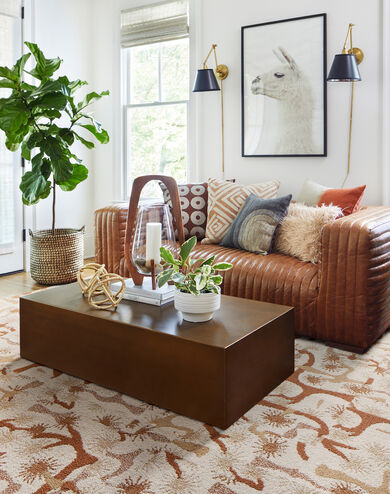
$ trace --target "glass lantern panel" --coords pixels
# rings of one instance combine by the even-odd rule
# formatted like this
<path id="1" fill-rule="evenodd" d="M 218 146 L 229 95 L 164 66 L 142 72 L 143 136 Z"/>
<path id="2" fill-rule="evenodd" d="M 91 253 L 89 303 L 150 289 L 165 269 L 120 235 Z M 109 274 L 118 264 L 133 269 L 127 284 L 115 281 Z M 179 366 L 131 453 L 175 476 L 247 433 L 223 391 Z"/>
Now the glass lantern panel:
<path id="1" fill-rule="evenodd" d="M 161 238 L 158 239 L 159 246 L 162 246 L 170 250 L 176 256 L 176 244 L 170 211 L 168 206 L 164 204 L 148 204 L 144 205 L 140 204 L 138 208 L 132 251 L 132 260 L 138 271 L 142 274 L 147 275 L 151 275 L 151 266 L 150 259 L 147 258 L 147 252 L 146 243 L 154 240 L 148 237 L 147 232 L 147 223 L 157 223 L 161 224 Z M 154 259 L 157 273 L 162 270 L 161 260 L 160 259 Z"/>

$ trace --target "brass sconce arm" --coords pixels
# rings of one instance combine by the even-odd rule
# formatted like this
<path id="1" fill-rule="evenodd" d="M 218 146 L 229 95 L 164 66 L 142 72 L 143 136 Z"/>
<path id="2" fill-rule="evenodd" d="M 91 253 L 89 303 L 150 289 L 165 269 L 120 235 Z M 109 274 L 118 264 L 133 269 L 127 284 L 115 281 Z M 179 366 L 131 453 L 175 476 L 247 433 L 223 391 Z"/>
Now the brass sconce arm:
<path id="1" fill-rule="evenodd" d="M 353 46 L 352 33 L 352 29 L 354 26 L 354 24 L 350 23 L 348 29 L 342 51 L 342 54 L 352 54 L 356 57 L 356 61 L 359 65 L 361 63 L 364 57 L 364 53 L 363 52 L 360 48 L 356 47 Z M 348 50 L 347 48 L 348 38 L 350 42 L 350 47 Z"/>
<path id="2" fill-rule="evenodd" d="M 227 77 L 229 72 L 227 66 L 223 64 L 218 64 L 216 52 L 216 48 L 217 46 L 216 44 L 212 44 L 207 56 L 203 63 L 203 69 L 207 69 L 207 62 L 210 57 L 212 52 L 214 53 L 215 63 L 216 68 L 215 69 L 216 76 L 219 80 L 223 81 Z"/>

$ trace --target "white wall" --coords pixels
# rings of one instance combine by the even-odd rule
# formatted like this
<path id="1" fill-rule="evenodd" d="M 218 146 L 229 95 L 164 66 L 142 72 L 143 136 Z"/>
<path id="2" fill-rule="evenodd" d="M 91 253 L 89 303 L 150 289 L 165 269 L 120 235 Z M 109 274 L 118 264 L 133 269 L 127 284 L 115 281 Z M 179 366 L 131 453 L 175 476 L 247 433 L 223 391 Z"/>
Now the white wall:
<path id="1" fill-rule="evenodd" d="M 225 0 L 209 0 L 204 8 L 202 23 L 203 34 L 202 42 L 204 54 L 212 42 L 218 44 L 219 63 L 225 63 L 229 66 L 230 74 L 224 85 L 225 91 L 225 164 L 227 177 L 236 177 L 239 182 L 248 183 L 277 177 L 281 182 L 280 192 L 298 194 L 304 178 L 309 178 L 331 187 L 340 187 L 346 172 L 350 85 L 346 83 L 328 83 L 328 157 L 282 158 L 241 158 L 241 111 L 240 26 L 318 13 L 327 12 L 328 54 L 328 68 L 332 62 L 334 54 L 340 53 L 349 22 L 355 23 L 354 34 L 354 44 L 362 48 L 366 56 L 360 67 L 362 82 L 355 83 L 355 99 L 351 164 L 352 170 L 346 187 L 367 184 L 365 203 L 378 204 L 382 202 L 381 171 L 381 50 L 381 1 L 347 0 L 340 1 L 308 0 L 258 2 L 254 0 L 241 0 L 237 2 L 229 2 L 229 9 Z M 201 178 L 218 175 L 220 169 L 220 102 L 214 93 L 204 93 L 201 97 L 203 121 L 200 138 L 201 146 Z"/>
<path id="2" fill-rule="evenodd" d="M 192 42 L 193 53 L 191 77 L 195 76 L 195 66 L 200 66 L 212 43 L 218 44 L 218 62 L 228 64 L 230 74 L 224 84 L 225 120 L 225 161 L 226 177 L 235 177 L 239 182 L 248 183 L 275 178 L 281 180 L 281 193 L 298 194 L 304 179 L 309 178 L 331 187 L 340 187 L 346 172 L 350 84 L 328 83 L 328 157 L 288 158 L 241 158 L 241 60 L 240 27 L 245 25 L 324 12 L 327 13 L 328 68 L 335 54 L 340 52 L 349 22 L 355 23 L 354 42 L 365 52 L 365 58 L 360 67 L 362 82 L 356 83 L 351 165 L 352 171 L 346 186 L 366 184 L 365 204 L 379 204 L 385 202 L 382 183 L 383 174 L 381 145 L 382 121 L 382 20 L 383 0 L 342 0 L 307 0 L 260 2 L 256 0 L 241 0 L 237 2 L 222 0 L 193 0 L 192 7 L 191 31 L 196 33 L 196 40 Z M 95 184 L 95 206 L 102 206 L 111 200 L 120 198 L 121 160 L 120 130 L 121 126 L 120 99 L 119 10 L 148 2 L 148 0 L 94 0 L 95 47 L 98 58 L 95 65 L 94 80 L 98 87 L 109 87 L 113 97 L 98 107 L 97 113 L 111 131 L 113 139 L 109 146 L 95 154 L 96 179 Z M 198 124 L 193 120 L 192 138 L 198 131 L 196 146 L 192 148 L 192 169 L 197 171 L 197 178 L 201 180 L 221 175 L 220 112 L 220 99 L 217 93 L 191 94 L 192 104 L 197 111 Z"/>
<path id="3" fill-rule="evenodd" d="M 27 26 L 25 40 L 36 42 L 48 58 L 61 57 L 63 62 L 58 74 L 67 76 L 71 79 L 83 79 L 89 82 L 88 91 L 98 90 L 92 79 L 92 69 L 96 62 L 92 42 L 92 32 L 93 28 L 91 17 L 92 0 L 34 0 L 26 5 L 26 18 Z M 89 177 L 72 192 L 64 192 L 57 188 L 56 226 L 78 228 L 86 225 L 85 246 L 85 256 L 93 255 L 93 240 L 94 182 L 93 153 L 76 142 L 73 147 L 75 154 L 81 158 L 89 170 Z M 51 196 L 35 207 L 32 223 L 33 228 L 44 229 L 51 227 Z M 97 150 L 101 144 L 97 144 Z"/>

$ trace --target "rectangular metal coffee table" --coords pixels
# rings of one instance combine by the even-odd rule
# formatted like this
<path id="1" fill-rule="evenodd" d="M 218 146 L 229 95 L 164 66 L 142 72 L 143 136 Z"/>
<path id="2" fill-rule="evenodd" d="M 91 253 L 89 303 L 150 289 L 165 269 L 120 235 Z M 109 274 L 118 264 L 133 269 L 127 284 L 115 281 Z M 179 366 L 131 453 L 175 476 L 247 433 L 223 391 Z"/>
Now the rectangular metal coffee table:
<path id="1" fill-rule="evenodd" d="M 171 304 L 161 307 L 123 300 L 115 312 L 101 311 L 91 308 L 83 297 L 77 284 L 49 288 L 20 298 L 20 340 L 22 357 L 187 416 L 226 429 L 294 371 L 294 331 L 293 308 L 223 295 L 221 308 L 210 322 L 198 323 L 185 322 Z"/>

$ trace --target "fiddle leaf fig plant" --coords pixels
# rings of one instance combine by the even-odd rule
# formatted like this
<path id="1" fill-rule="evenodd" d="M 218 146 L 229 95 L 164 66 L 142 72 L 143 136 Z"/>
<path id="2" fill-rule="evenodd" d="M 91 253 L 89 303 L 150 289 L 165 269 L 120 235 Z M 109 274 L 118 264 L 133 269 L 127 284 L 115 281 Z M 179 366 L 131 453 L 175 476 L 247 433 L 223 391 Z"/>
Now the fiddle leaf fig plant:
<path id="1" fill-rule="evenodd" d="M 216 273 L 219 271 L 226 271 L 232 268 L 232 264 L 228 263 L 213 263 L 216 256 L 212 256 L 206 259 L 194 259 L 190 257 L 190 253 L 195 246 L 197 242 L 195 235 L 182 244 L 179 257 L 175 259 L 170 251 L 162 246 L 160 252 L 161 257 L 164 262 L 164 269 L 157 277 L 159 288 L 169 281 L 172 281 L 177 289 L 185 293 L 189 293 L 195 295 L 199 295 L 202 293 L 214 293 L 219 294 L 220 290 L 219 286 L 223 280 L 222 276 Z"/>
<path id="2" fill-rule="evenodd" d="M 24 43 L 30 52 L 22 56 L 12 68 L 0 67 L 0 87 L 13 90 L 8 97 L 0 98 L 0 128 L 6 135 L 6 147 L 11 151 L 21 150 L 22 157 L 31 163 L 31 170 L 23 174 L 20 187 L 24 204 L 32 205 L 48 197 L 53 190 L 53 204 L 52 233 L 55 234 L 55 217 L 56 185 L 65 191 L 71 191 L 88 177 L 88 170 L 71 150 L 71 146 L 77 140 L 89 149 L 94 148 L 95 144 L 82 134 L 86 131 L 103 144 L 109 143 L 109 135 L 87 110 L 90 104 L 109 94 L 108 91 L 88 93 L 80 102 L 75 100 L 76 91 L 88 83 L 79 79 L 72 81 L 65 76 L 53 77 L 63 61 L 59 58 L 47 59 L 36 44 L 28 42 Z M 30 74 L 35 80 L 34 84 L 24 82 L 24 73 Z M 32 54 L 35 62 L 28 72 L 25 67 Z"/>

